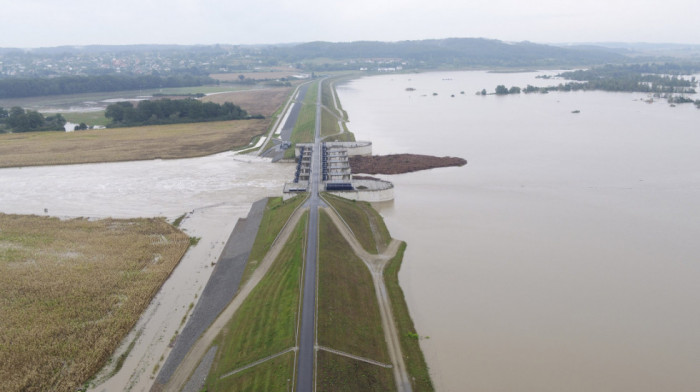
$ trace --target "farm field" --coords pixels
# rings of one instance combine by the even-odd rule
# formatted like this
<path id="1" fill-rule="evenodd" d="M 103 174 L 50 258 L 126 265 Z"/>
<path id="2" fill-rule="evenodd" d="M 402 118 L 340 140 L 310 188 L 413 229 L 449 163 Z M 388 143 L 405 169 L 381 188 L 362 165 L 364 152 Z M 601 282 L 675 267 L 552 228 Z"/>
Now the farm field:
<path id="1" fill-rule="evenodd" d="M 264 132 L 270 120 L 264 119 L 195 123 L 92 130 L 66 133 L 62 132 L 34 132 L 10 134 L 0 134 L 0 167 L 51 165 L 158 159 L 169 159 L 198 157 L 226 151 L 246 145 L 256 136 Z"/>
<path id="2" fill-rule="evenodd" d="M 190 244 L 189 237 L 161 219 L 136 219 L 122 220 L 108 219 L 93 221 L 81 218 L 64 221 L 48 217 L 0 214 L 0 308 L 0 391 L 75 391 L 101 368 L 138 319 L 155 294 L 182 257 Z"/>

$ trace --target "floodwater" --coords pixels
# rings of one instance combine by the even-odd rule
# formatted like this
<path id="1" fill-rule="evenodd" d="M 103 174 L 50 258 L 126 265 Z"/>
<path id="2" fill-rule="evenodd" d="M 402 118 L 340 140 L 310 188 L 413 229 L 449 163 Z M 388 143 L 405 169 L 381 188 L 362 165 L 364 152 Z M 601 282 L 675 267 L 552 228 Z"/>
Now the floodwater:
<path id="1" fill-rule="evenodd" d="M 504 96 L 476 96 L 476 90 L 494 91 L 496 86 L 556 85 L 561 81 L 536 79 L 537 73 L 498 74 L 475 71 L 373 76 L 352 81 L 338 87 L 339 97 L 350 118 L 349 128 L 362 140 L 373 140 L 375 154 L 410 152 L 467 158 L 468 166 L 383 177 L 395 183 L 395 202 L 378 205 L 393 236 L 409 243 L 400 278 L 433 377 L 439 391 L 700 391 L 700 312 L 697 305 L 700 287 L 700 111 L 692 105 L 669 106 L 664 100 L 645 104 L 646 94 L 633 93 L 578 92 Z"/>
<path id="2" fill-rule="evenodd" d="M 273 164 L 262 158 L 235 155 L 228 152 L 200 158 L 21 168 L 0 169 L 0 212 L 57 216 L 64 218 L 82 217 L 99 218 L 111 217 L 120 218 L 162 216 L 172 219 L 187 213 L 180 226 L 188 235 L 201 238 L 197 246 L 191 247 L 144 312 L 135 327 L 124 340 L 111 361 L 96 377 L 93 391 L 149 391 L 157 368 L 162 365 L 170 350 L 168 345 L 172 337 L 176 335 L 191 304 L 196 303 L 230 234 L 238 219 L 246 217 L 252 203 L 264 197 L 281 195 L 283 183 L 293 177 L 294 164 Z M 135 342 L 120 371 L 110 377 L 116 358 L 127 350 L 131 342 Z"/>

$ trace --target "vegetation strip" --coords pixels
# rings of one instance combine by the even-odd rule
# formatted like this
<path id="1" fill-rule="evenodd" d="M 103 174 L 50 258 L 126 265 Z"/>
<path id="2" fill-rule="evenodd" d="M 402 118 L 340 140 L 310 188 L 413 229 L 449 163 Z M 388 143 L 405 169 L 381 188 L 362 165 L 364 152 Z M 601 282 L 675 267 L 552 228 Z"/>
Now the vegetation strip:
<path id="1" fill-rule="evenodd" d="M 319 220 L 320 236 L 318 287 L 318 313 L 317 317 L 318 333 L 318 344 L 382 362 L 389 362 L 389 357 L 384 336 L 379 308 L 370 272 L 352 250 L 325 211 L 321 211 Z"/>
<path id="2" fill-rule="evenodd" d="M 360 361 L 375 365 L 386 368 L 391 368 L 394 367 L 390 364 L 384 363 L 367 358 L 362 357 L 351 354 L 338 350 L 333 349 L 326 347 L 321 346 L 317 346 L 316 349 L 325 351 L 339 355 L 354 359 Z"/>
<path id="3" fill-rule="evenodd" d="M 349 227 L 354 236 L 366 251 L 372 254 L 377 254 L 380 249 L 385 249 L 388 245 L 391 239 L 389 232 L 379 214 L 373 209 L 369 203 L 352 201 L 336 196 L 330 194 L 324 193 L 323 197 L 338 213 L 342 219 Z"/>
<path id="4" fill-rule="evenodd" d="M 223 379 L 246 370 L 263 363 L 276 358 L 290 352 L 296 351 L 298 349 L 295 347 L 291 347 L 276 354 L 271 355 L 237 369 L 234 370 L 219 377 L 219 379 Z"/>
<path id="5" fill-rule="evenodd" d="M 290 391 L 293 386 L 293 377 L 294 369 L 293 365 L 295 356 L 294 352 L 288 352 L 286 353 L 222 379 L 214 386 L 206 383 L 203 389 L 198 389 L 198 391 L 209 392 L 223 392 L 236 391 L 247 392 L 270 391 Z"/>
<path id="6" fill-rule="evenodd" d="M 268 252 L 270 248 L 276 241 L 296 210 L 300 208 L 306 199 L 306 195 L 299 195 L 291 199 L 284 201 L 281 197 L 269 198 L 253 246 L 249 255 L 248 262 L 242 280 L 243 283 L 248 279 Z"/>
<path id="7" fill-rule="evenodd" d="M 396 391 L 396 385 L 390 369 L 327 352 L 322 350 L 318 352 L 317 379 L 316 392 L 355 392 L 359 391 L 368 392 L 379 392 Z"/>
<path id="8" fill-rule="evenodd" d="M 390 299 L 394 317 L 394 321 L 399 334 L 402 352 L 406 366 L 414 392 L 430 392 L 434 391 L 428 368 L 422 351 L 419 342 L 420 337 L 416 331 L 407 306 L 403 291 L 399 284 L 398 273 L 402 264 L 404 254 L 406 247 L 406 243 L 402 242 L 397 253 L 388 264 L 385 269 L 383 274 L 388 294 Z"/>
<path id="9" fill-rule="evenodd" d="M 294 159 L 294 146 L 297 143 L 310 143 L 314 141 L 316 110 L 316 102 L 318 93 L 317 88 L 319 82 L 313 82 L 308 86 L 304 99 L 303 104 L 299 112 L 296 122 L 289 139 L 293 146 L 285 151 L 284 157 L 288 159 Z"/>
<path id="10" fill-rule="evenodd" d="M 229 375 L 244 370 L 245 366 L 250 366 L 270 360 L 270 356 L 278 356 L 293 350 L 296 343 L 297 312 L 299 301 L 299 288 L 307 215 L 304 215 L 296 225 L 291 235 L 265 276 L 256 286 L 221 332 L 215 343 L 219 349 L 207 380 L 207 386 L 213 389 L 219 388 L 219 380 Z"/>

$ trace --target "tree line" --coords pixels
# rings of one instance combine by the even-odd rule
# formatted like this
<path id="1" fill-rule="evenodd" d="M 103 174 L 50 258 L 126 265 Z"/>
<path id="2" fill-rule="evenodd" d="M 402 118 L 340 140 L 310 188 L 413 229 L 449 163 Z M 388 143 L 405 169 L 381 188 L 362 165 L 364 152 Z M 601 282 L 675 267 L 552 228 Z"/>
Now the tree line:
<path id="1" fill-rule="evenodd" d="M 20 107 L 13 107 L 8 111 L 0 106 L 0 130 L 4 131 L 17 132 L 50 131 L 65 131 L 64 127 L 67 121 L 59 114 L 49 116 L 45 116 L 36 111 L 30 110 L 25 110 Z"/>
<path id="2" fill-rule="evenodd" d="M 218 82 L 207 76 L 200 75 L 182 74 L 168 76 L 150 75 L 124 75 L 113 74 L 109 75 L 77 76 L 68 76 L 52 78 L 34 78 L 0 79 L 0 98 L 17 98 L 39 96 L 86 93 L 134 90 L 159 88 L 199 86 L 207 84 L 214 84 Z"/>
<path id="3" fill-rule="evenodd" d="M 218 104 L 211 102 L 204 102 L 189 98 L 180 100 L 165 99 L 140 101 L 135 106 L 130 102 L 117 102 L 106 107 L 105 116 L 113 122 L 108 127 L 152 125 L 197 122 L 234 120 L 250 118 L 262 118 L 262 116 L 248 116 L 247 112 L 231 102 L 227 102 L 223 104 Z"/>
<path id="4" fill-rule="evenodd" d="M 632 65 L 609 65 L 583 70 L 575 70 L 561 73 L 555 76 L 570 81 L 547 87 L 537 87 L 528 85 L 521 91 L 525 93 L 546 93 L 552 91 L 564 91 L 597 90 L 613 92 L 635 92 L 659 94 L 692 94 L 696 93 L 697 82 L 695 77 L 685 78 L 679 75 L 700 71 L 700 64 L 636 64 Z M 495 93 L 499 95 L 520 93 L 521 89 L 516 87 L 509 89 L 502 85 L 496 87 Z M 550 75 L 541 75 L 536 78 L 551 79 Z"/>

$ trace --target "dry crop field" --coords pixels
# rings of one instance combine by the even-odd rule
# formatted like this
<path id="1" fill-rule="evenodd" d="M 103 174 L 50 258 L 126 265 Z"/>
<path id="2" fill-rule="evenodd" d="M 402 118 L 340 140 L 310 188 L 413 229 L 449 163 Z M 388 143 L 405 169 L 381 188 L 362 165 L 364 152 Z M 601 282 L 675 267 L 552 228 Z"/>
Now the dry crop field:
<path id="1" fill-rule="evenodd" d="M 270 119 L 259 119 L 165 125 L 70 132 L 36 132 L 5 134 L 0 134 L 0 167 L 32 166 L 158 159 L 188 158 L 208 155 L 247 145 L 252 138 L 265 132 L 269 124 Z"/>
<path id="2" fill-rule="evenodd" d="M 188 237 L 161 218 L 120 220 L 108 219 L 93 221 L 78 219 L 62 221 L 57 218 L 0 214 L 0 337 L 0 391 L 74 391 L 102 366 L 136 322 L 152 298 L 184 254 L 189 245 Z"/>
<path id="3" fill-rule="evenodd" d="M 292 89 L 291 87 L 283 87 L 281 88 L 273 88 L 257 90 L 247 90 L 223 93 L 210 95 L 202 98 L 203 102 L 214 102 L 220 104 L 227 102 L 231 102 L 247 111 L 251 115 L 255 115 L 259 114 L 269 118 L 286 100 Z"/>

